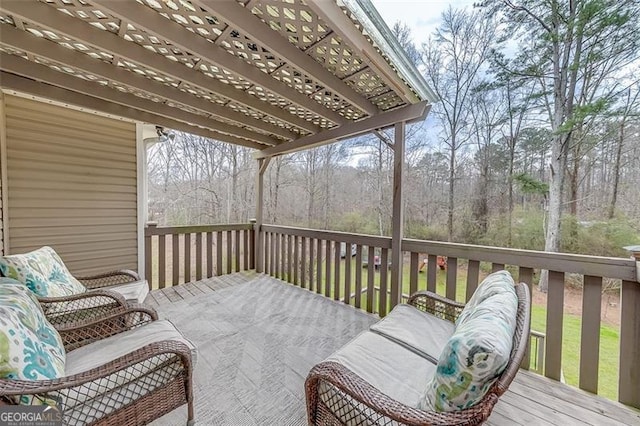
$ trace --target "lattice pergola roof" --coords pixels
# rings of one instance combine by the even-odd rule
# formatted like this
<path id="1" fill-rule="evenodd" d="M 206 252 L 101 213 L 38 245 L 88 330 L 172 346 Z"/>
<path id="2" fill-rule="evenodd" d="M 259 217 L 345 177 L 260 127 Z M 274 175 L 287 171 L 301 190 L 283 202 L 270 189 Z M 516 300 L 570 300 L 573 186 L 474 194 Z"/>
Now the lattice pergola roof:
<path id="1" fill-rule="evenodd" d="M 392 125 L 398 121 L 411 121 L 424 117 L 435 98 L 415 69 L 409 62 L 368 0 L 3 0 L 0 4 L 0 84 L 4 87 L 205 136 L 262 150 L 265 156 L 281 154 Z"/>

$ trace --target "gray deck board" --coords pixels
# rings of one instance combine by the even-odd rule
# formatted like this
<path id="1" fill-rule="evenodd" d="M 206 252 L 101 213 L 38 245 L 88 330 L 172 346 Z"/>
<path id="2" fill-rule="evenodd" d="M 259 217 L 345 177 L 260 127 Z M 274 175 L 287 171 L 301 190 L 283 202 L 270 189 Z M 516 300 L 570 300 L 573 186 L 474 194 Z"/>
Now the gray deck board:
<path id="1" fill-rule="evenodd" d="M 167 288 L 153 291 L 147 301 L 156 306 L 161 318 L 169 318 L 199 349 L 194 375 L 194 389 L 197 425 L 306 425 L 304 393 L 304 379 L 311 368 L 376 321 L 375 316 L 266 276 L 247 271 L 202 280 L 189 285 L 188 289 Z M 496 426 L 511 425 L 640 425 L 640 413 L 613 402 L 527 372 L 521 371 L 508 392 L 501 398 L 487 424 Z M 182 407 L 154 422 L 155 426 L 186 424 L 186 408 Z"/>

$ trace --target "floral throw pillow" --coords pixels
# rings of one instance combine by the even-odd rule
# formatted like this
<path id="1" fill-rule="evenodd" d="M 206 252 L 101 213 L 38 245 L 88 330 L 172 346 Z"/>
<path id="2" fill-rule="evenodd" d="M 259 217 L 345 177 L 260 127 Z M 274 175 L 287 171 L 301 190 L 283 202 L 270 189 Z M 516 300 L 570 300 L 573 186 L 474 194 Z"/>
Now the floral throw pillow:
<path id="1" fill-rule="evenodd" d="M 516 324 L 518 302 L 514 287 L 511 286 L 510 292 L 497 292 L 484 299 L 469 311 L 464 321 L 459 323 L 440 356 L 435 373 L 427 385 L 425 393 L 418 403 L 418 408 L 429 411 L 456 411 L 469 408 L 479 403 L 507 366 L 510 358 Z"/>
<path id="2" fill-rule="evenodd" d="M 466 304 L 463 310 L 456 321 L 456 325 L 458 326 L 465 322 L 478 305 L 491 296 L 498 294 L 506 293 L 513 294 L 515 283 L 509 271 L 501 270 L 488 275 L 480 284 L 472 296 Z"/>
<path id="3" fill-rule="evenodd" d="M 62 340 L 58 332 L 47 320 L 35 296 L 22 284 L 10 278 L 0 278 L 0 378 L 7 379 L 32 380 L 43 380 L 63 377 L 66 355 Z M 24 395 L 17 402 L 25 404 L 36 404 L 46 402 Z"/>
<path id="4" fill-rule="evenodd" d="M 3 276 L 18 280 L 25 285 L 39 297 L 53 297 L 68 296 L 85 292 L 86 288 L 77 280 L 73 277 L 57 254 L 51 247 L 46 246 L 28 253 L 0 257 L 0 271 Z"/>

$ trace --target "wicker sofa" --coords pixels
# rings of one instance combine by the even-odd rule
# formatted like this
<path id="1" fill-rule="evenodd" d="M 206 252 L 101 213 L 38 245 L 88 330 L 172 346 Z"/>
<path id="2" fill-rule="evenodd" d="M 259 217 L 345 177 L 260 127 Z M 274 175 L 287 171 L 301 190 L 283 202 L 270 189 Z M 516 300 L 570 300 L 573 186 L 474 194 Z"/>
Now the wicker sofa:
<path id="1" fill-rule="evenodd" d="M 508 361 L 504 369 L 479 402 L 469 407 L 455 411 L 422 410 L 416 402 L 422 398 L 430 376 L 434 375 L 442 351 L 455 329 L 454 323 L 463 311 L 464 305 L 429 292 L 419 292 L 411 296 L 407 304 L 398 305 L 387 317 L 371 327 L 310 371 L 305 384 L 306 391 L 308 422 L 313 425 L 476 425 L 486 421 L 498 399 L 507 389 L 518 371 L 526 349 L 530 324 L 530 297 L 528 287 L 522 283 L 515 286 L 517 308 L 511 353 L 507 352 Z"/>
<path id="2" fill-rule="evenodd" d="M 56 329 L 65 348 L 64 377 L 32 380 L 9 378 L 0 378 L 0 404 L 56 404 L 62 411 L 64 425 L 144 425 L 184 404 L 188 405 L 188 424 L 193 424 L 194 415 L 193 406 L 192 373 L 196 352 L 194 345 L 182 336 L 169 321 L 158 320 L 156 312 L 148 306 L 130 304 L 101 317 L 66 324 Z"/>

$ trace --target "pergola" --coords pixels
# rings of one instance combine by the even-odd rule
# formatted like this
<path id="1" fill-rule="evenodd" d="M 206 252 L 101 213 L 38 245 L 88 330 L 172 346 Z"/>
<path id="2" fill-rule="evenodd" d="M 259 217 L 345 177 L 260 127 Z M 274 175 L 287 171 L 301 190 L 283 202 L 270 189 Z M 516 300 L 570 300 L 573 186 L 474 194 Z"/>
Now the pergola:
<path id="1" fill-rule="evenodd" d="M 143 122 L 146 122 L 256 149 L 258 164 L 256 217 L 258 229 L 262 224 L 263 176 L 271 157 L 314 147 L 370 132 L 395 126 L 393 211 L 392 298 L 398 297 L 401 282 L 402 188 L 405 124 L 425 118 L 435 97 L 369 0 L 3 0 L 0 4 L 0 85 L 5 88 Z M 256 241 L 258 260 L 262 241 Z"/>

